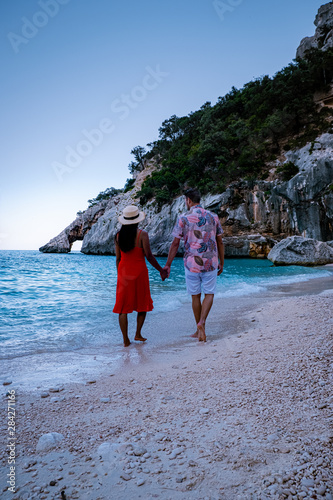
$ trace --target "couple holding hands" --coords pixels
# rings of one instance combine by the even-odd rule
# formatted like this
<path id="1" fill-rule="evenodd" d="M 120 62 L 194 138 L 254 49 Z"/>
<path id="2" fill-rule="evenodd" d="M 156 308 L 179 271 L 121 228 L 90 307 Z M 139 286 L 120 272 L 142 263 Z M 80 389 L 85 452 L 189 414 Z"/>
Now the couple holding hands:
<path id="1" fill-rule="evenodd" d="M 187 189 L 184 193 L 187 212 L 179 217 L 172 233 L 174 238 L 170 248 L 166 264 L 163 269 L 158 263 L 151 251 L 148 233 L 138 229 L 138 224 L 145 219 L 145 214 L 133 205 L 127 206 L 118 220 L 122 225 L 120 230 L 115 237 L 116 261 L 118 275 L 117 279 L 116 302 L 113 312 L 119 314 L 119 323 L 125 347 L 130 345 L 128 334 L 128 321 L 127 314 L 137 310 L 137 326 L 134 340 L 143 342 L 147 339 L 141 336 L 141 332 L 147 312 L 153 310 L 153 303 L 150 293 L 148 273 L 145 258 L 160 273 L 162 281 L 169 277 L 172 263 L 177 253 L 181 239 L 184 239 L 184 258 L 185 274 L 187 291 L 192 297 L 192 307 L 197 327 L 196 332 L 191 336 L 201 341 L 206 341 L 205 323 L 213 302 L 216 286 L 216 278 L 223 272 L 224 258 L 224 248 L 222 238 L 223 231 L 217 215 L 204 209 L 200 204 L 200 192 L 196 189 Z M 205 294 L 201 303 L 201 292 Z"/>

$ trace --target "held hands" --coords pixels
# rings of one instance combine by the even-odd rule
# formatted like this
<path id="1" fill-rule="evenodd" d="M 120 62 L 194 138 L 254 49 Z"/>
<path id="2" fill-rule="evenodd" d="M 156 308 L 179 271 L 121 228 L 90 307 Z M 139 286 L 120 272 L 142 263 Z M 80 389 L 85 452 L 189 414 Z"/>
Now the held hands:
<path id="1" fill-rule="evenodd" d="M 168 273 L 166 269 L 164 268 L 160 271 L 160 275 L 163 282 L 166 278 L 168 278 Z"/>
<path id="2" fill-rule="evenodd" d="M 167 272 L 167 278 L 169 278 L 171 269 L 171 266 L 165 265 L 163 269 Z"/>

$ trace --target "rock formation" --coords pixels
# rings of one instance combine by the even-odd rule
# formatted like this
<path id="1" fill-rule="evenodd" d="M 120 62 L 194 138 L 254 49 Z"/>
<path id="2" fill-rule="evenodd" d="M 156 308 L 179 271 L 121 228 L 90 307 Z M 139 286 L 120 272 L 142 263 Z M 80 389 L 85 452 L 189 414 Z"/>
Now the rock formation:
<path id="1" fill-rule="evenodd" d="M 78 240 L 83 240 L 85 235 L 97 221 L 100 216 L 104 213 L 106 202 L 104 201 L 96 205 L 89 208 L 84 212 L 77 216 L 77 218 L 58 235 L 45 245 L 39 248 L 40 251 L 46 253 L 66 253 L 70 252 L 73 243 Z"/>
<path id="2" fill-rule="evenodd" d="M 333 47 L 333 1 L 319 7 L 318 13 L 315 19 L 314 23 L 316 27 L 315 35 L 311 37 L 306 37 L 301 41 L 300 45 L 297 50 L 296 57 L 301 58 L 305 57 L 305 52 L 313 48 L 318 48 L 322 50 L 327 50 Z"/>
<path id="3" fill-rule="evenodd" d="M 294 236 L 285 239 L 275 245 L 269 254 L 268 259 L 272 261 L 275 265 L 292 265 L 311 266 L 324 265 L 333 263 L 333 248 L 330 244 L 311 239 L 298 236 Z"/>
<path id="4" fill-rule="evenodd" d="M 333 240 L 333 134 L 324 134 L 315 141 L 298 150 L 286 152 L 285 162 L 293 162 L 300 171 L 286 183 L 277 180 L 257 181 L 241 181 L 231 184 L 224 193 L 204 197 L 202 201 L 204 206 L 218 214 L 225 232 L 226 255 L 244 257 L 266 257 L 276 242 L 289 236 L 298 235 L 323 241 Z M 61 233 L 47 244 L 39 249 L 44 252 L 69 252 L 74 240 L 83 240 L 81 252 L 88 254 L 114 254 L 114 236 L 118 227 L 117 217 L 125 206 L 132 203 L 138 204 L 137 193 L 141 185 L 144 172 L 142 174 L 132 190 L 125 193 L 121 193 L 88 209 Z M 160 211 L 153 200 L 142 207 L 146 214 L 146 219 L 142 225 L 149 233 L 152 248 L 154 255 L 166 255 L 172 240 L 171 232 L 179 214 L 185 210 L 184 197 L 178 197 L 169 205 L 164 205 Z"/>

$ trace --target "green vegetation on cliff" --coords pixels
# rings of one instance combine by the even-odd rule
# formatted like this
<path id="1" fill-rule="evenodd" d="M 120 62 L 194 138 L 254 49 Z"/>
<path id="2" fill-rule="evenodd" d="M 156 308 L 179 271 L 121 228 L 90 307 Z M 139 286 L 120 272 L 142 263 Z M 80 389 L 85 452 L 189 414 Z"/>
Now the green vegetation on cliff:
<path id="1" fill-rule="evenodd" d="M 271 78 L 267 76 L 251 81 L 241 89 L 233 88 L 225 97 L 220 97 L 214 106 L 207 102 L 199 110 L 182 117 L 173 116 L 163 122 L 159 130 L 159 140 L 147 145 L 151 150 L 147 152 L 138 146 L 132 152 L 137 160 L 130 165 L 130 172 L 143 169 L 143 160 L 154 158 L 161 167 L 145 179 L 139 194 L 142 205 L 154 196 L 159 205 L 170 202 L 173 197 L 180 193 L 184 185 L 198 186 L 203 193 L 223 191 L 228 183 L 239 178 L 266 178 L 268 168 L 267 163 L 276 159 L 282 151 L 301 146 L 317 137 L 320 133 L 330 130 L 332 111 L 327 108 L 318 108 L 314 101 L 314 93 L 323 90 L 333 81 L 333 48 L 326 52 L 315 50 L 307 53 L 307 58 L 296 60 Z M 289 172 L 283 172 L 288 176 Z"/>

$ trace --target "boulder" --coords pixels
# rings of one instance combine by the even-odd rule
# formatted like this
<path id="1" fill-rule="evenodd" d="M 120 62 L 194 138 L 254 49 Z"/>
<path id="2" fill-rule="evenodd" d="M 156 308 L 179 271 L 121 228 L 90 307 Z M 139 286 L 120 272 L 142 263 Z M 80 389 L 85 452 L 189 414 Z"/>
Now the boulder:
<path id="1" fill-rule="evenodd" d="M 259 234 L 254 235 L 250 235 L 234 237 L 223 237 L 223 240 L 225 248 L 225 257 L 240 257 L 244 258 L 248 257 L 255 258 L 266 258 L 272 248 L 277 241 L 270 238 L 263 237 Z"/>
<path id="2" fill-rule="evenodd" d="M 333 248 L 330 244 L 312 239 L 298 236 L 292 236 L 281 241 L 275 245 L 268 255 L 268 259 L 272 261 L 276 265 L 290 265 L 313 266 L 324 265 L 333 263 Z"/>
<path id="3" fill-rule="evenodd" d="M 97 456 L 101 462 L 106 462 L 112 464 L 118 463 L 122 455 L 124 455 L 128 448 L 133 448 L 132 443 L 115 443 L 105 442 L 98 446 L 97 452 Z"/>

